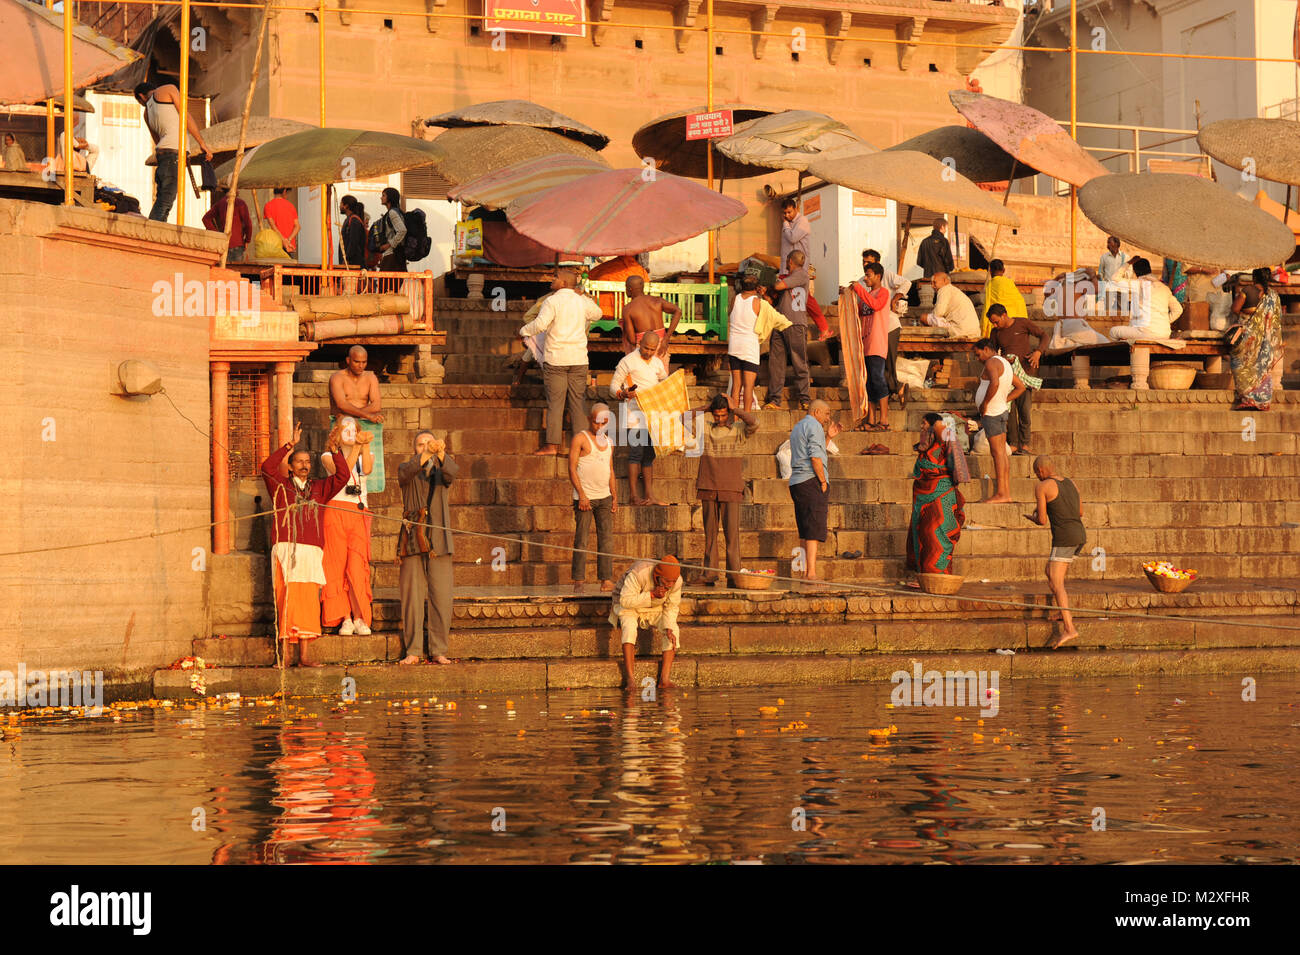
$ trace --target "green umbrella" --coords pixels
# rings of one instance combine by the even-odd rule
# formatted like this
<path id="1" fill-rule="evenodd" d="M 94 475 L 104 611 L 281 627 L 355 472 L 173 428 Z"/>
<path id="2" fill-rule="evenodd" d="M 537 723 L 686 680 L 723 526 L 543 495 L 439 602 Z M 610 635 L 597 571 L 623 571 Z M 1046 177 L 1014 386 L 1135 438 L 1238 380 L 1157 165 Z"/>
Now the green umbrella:
<path id="1" fill-rule="evenodd" d="M 239 175 L 239 186 L 245 188 L 285 188 L 372 179 L 422 166 L 439 163 L 445 156 L 444 150 L 433 143 L 403 135 L 373 131 L 335 128 L 319 129 L 312 128 L 275 139 L 260 146 L 246 156 Z M 227 181 L 234 168 L 233 160 L 218 169 L 218 179 Z"/>

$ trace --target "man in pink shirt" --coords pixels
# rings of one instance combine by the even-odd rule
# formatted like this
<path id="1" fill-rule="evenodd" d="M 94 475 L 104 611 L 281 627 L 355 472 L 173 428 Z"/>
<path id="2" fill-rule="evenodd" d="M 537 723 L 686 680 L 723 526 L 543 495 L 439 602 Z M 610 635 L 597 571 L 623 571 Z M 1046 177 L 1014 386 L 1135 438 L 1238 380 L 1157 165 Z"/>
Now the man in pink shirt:
<path id="1" fill-rule="evenodd" d="M 884 270 L 879 263 L 867 263 L 863 278 L 852 286 L 858 304 L 866 369 L 868 406 L 867 423 L 869 431 L 888 431 L 888 403 L 890 392 L 885 370 L 887 361 L 890 312 L 890 291 L 883 283 Z"/>

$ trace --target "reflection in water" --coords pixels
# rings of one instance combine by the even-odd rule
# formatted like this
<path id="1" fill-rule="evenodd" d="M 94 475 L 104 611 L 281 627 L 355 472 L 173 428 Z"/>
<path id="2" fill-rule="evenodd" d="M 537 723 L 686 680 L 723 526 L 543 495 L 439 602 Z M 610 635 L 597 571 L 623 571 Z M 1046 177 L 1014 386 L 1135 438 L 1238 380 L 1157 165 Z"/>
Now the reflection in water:
<path id="1" fill-rule="evenodd" d="M 1228 678 L 1096 683 L 1023 681 L 1005 685 L 999 714 L 981 720 L 976 708 L 891 708 L 887 685 L 673 691 L 653 701 L 606 691 L 464 696 L 455 708 L 367 699 L 349 706 L 306 699 L 269 707 L 145 709 L 99 720 L 37 719 L 0 740 L 1 855 L 9 862 L 243 863 L 508 862 L 644 863 L 691 862 L 1297 862 L 1297 795 L 1290 783 L 1300 746 L 1300 676 L 1279 676 L 1266 701 L 1244 704 Z M 873 737 L 867 730 L 893 724 L 897 731 Z"/>

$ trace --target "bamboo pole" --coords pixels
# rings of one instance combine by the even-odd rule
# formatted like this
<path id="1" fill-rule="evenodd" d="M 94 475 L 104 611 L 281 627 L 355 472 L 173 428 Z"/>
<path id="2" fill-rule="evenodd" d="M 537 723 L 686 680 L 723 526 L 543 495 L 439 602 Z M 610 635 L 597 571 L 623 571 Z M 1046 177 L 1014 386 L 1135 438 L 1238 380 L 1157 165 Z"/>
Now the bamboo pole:
<path id="1" fill-rule="evenodd" d="M 1070 87 L 1069 91 L 1070 109 L 1070 130 L 1072 139 L 1077 143 L 1077 0 L 1070 0 Z M 1071 183 L 1070 190 L 1070 267 L 1073 272 L 1077 267 L 1077 187 Z"/>
<path id="2" fill-rule="evenodd" d="M 706 111 L 711 112 L 713 108 L 714 50 L 713 42 L 714 20 L 714 9 L 713 0 L 707 1 L 706 83 Z M 715 283 L 715 264 L 717 235 L 716 230 L 710 230 L 708 244 L 708 281 L 710 285 Z M 714 167 L 713 163 L 714 145 L 712 137 L 708 137 L 706 143 L 708 189 L 713 190 Z"/>
<path id="3" fill-rule="evenodd" d="M 52 96 L 46 101 L 46 150 L 45 155 L 51 164 L 56 154 L 55 109 Z M 53 0 L 45 0 L 46 9 L 53 10 Z"/>
<path id="4" fill-rule="evenodd" d="M 319 125 L 323 130 L 326 126 L 326 92 L 325 25 L 325 0 L 319 0 L 317 15 L 318 23 L 318 47 L 320 80 L 319 85 Z M 320 184 L 321 221 L 321 267 L 323 271 L 329 267 L 330 227 L 329 190 L 327 184 Z"/>
<path id="5" fill-rule="evenodd" d="M 74 128 L 72 82 L 72 42 L 73 24 L 70 0 L 63 0 L 64 56 L 64 132 L 65 154 L 63 163 L 64 185 L 64 203 L 71 206 L 74 201 L 74 172 L 71 158 L 73 142 L 72 133 Z"/>
<path id="6" fill-rule="evenodd" d="M 1018 161 L 1014 155 L 1006 190 L 1004 194 L 1003 206 L 1006 208 L 1008 204 L 1012 185 L 1015 179 Z M 989 257 L 990 263 L 996 256 L 996 250 L 1001 228 L 1000 222 L 995 229 L 995 234 Z"/>
<path id="7" fill-rule="evenodd" d="M 183 186 L 186 176 L 188 153 L 188 117 L 190 30 L 190 0 L 182 0 L 180 35 L 180 75 L 179 80 L 180 102 L 178 106 L 179 122 L 177 172 L 176 170 L 177 198 L 177 225 L 185 225 L 186 195 Z"/>
<path id="8" fill-rule="evenodd" d="M 269 23 L 270 0 L 267 0 L 260 28 L 249 86 L 241 118 L 240 132 L 227 200 L 224 227 L 226 242 L 221 253 L 220 268 L 226 268 L 235 204 L 238 194 L 238 178 L 246 144 L 246 130 L 256 86 L 260 71 L 260 66 Z M 260 205 L 254 190 L 255 207 Z"/>

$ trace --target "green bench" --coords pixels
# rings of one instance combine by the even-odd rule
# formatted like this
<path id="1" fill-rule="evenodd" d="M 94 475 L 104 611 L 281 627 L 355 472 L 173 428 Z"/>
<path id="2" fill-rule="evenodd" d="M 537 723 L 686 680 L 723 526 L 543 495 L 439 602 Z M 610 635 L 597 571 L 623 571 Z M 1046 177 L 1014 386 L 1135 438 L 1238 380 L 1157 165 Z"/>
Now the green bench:
<path id="1" fill-rule="evenodd" d="M 729 310 L 729 286 L 725 281 L 714 285 L 706 283 L 646 283 L 645 290 L 646 294 L 658 296 L 677 306 L 682 313 L 675 334 L 696 332 L 704 336 L 711 332 L 717 334 L 717 340 L 723 342 L 727 340 Z M 602 293 L 612 293 L 614 297 L 615 318 L 598 320 L 591 325 L 590 331 L 606 332 L 618 329 L 623 307 L 627 299 L 624 283 L 613 281 L 589 281 L 584 284 L 588 291 L 597 297 Z"/>

